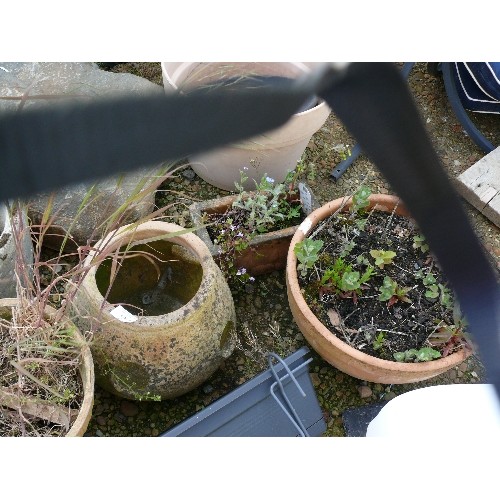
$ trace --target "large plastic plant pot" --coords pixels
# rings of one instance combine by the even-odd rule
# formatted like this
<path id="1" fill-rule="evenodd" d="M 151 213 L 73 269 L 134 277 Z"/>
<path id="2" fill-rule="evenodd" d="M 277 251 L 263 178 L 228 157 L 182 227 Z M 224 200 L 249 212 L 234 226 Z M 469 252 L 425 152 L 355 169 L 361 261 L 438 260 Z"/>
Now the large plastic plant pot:
<path id="1" fill-rule="evenodd" d="M 229 145 L 189 157 L 191 167 L 202 179 L 215 186 L 228 191 L 235 190 L 235 181 L 240 181 L 242 170 L 248 176 L 248 180 L 244 185 L 245 189 L 251 189 L 255 187 L 254 181 L 259 182 L 263 175 L 268 175 L 278 182 L 283 182 L 288 171 L 295 169 L 313 134 L 321 128 L 330 113 L 330 109 L 324 101 L 314 99 L 303 104 L 304 110 L 298 110 L 285 125 L 274 130 L 239 143 Z M 195 87 L 207 89 L 212 85 L 224 85 L 225 80 L 227 85 L 253 85 L 266 79 L 279 79 L 283 78 L 296 79 L 310 71 L 312 66 L 305 63 L 292 63 L 288 62 L 276 63 L 223 63 L 203 63 L 199 62 L 185 63 L 175 63 L 161 62 L 164 86 L 166 93 L 177 91 L 188 92 Z"/>

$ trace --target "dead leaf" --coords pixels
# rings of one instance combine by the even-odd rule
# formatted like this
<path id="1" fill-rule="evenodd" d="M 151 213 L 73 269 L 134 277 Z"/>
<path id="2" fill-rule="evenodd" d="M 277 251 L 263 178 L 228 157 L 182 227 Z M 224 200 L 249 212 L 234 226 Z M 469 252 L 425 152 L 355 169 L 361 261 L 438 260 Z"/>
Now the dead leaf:
<path id="1" fill-rule="evenodd" d="M 333 309 L 329 309 L 327 312 L 327 314 L 329 318 L 332 325 L 332 326 L 336 327 L 340 325 L 341 324 L 341 320 L 340 316 L 337 311 L 336 311 Z"/>

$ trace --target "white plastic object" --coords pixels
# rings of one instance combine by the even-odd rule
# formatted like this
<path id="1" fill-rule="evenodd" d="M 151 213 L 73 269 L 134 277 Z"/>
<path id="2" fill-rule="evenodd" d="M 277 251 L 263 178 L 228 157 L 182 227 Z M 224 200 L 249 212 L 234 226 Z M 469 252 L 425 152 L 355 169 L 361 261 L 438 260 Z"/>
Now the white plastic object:
<path id="1" fill-rule="evenodd" d="M 500 404 L 494 386 L 490 384 L 451 384 L 432 386 L 413 390 L 398 396 L 388 402 L 370 423 L 367 429 L 366 437 L 410 438 L 417 439 L 421 437 L 432 438 L 442 438 L 446 435 L 459 437 L 484 438 L 500 437 Z"/>

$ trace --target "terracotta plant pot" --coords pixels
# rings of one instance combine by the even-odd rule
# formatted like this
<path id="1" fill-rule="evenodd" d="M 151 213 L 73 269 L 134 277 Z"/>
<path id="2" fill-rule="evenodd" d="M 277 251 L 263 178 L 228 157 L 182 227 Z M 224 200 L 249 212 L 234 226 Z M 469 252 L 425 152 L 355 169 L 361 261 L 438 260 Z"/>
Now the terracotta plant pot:
<path id="1" fill-rule="evenodd" d="M 78 367 L 83 387 L 84 397 L 77 417 L 64 437 L 82 437 L 85 433 L 92 415 L 92 411 L 94 402 L 94 364 L 91 351 L 79 330 L 76 327 L 73 331 L 75 336 L 75 340 L 83 346 L 80 365 Z M 4 299 L 0 299 L 0 311 L 4 310 L 6 315 L 10 314 L 10 309 L 16 306 L 18 302 L 16 298 L 8 298 Z M 46 312 L 48 319 L 57 312 L 51 307 L 47 305 Z M 65 320 L 71 323 L 70 320 Z"/>
<path id="2" fill-rule="evenodd" d="M 235 264 L 236 268 L 244 268 L 252 276 L 257 276 L 285 268 L 288 249 L 292 238 L 299 226 L 298 225 L 258 235 L 250 241 L 249 247 L 241 252 L 236 259 Z M 194 226 L 202 226 L 202 214 L 224 214 L 236 199 L 238 195 L 231 195 L 201 202 L 196 202 L 190 205 L 189 210 Z M 207 246 L 213 258 L 218 262 L 219 246 L 214 244 L 206 228 L 202 227 L 195 232 Z M 307 202 L 302 203 L 303 211 L 307 214 L 318 207 L 314 198 L 308 187 L 302 184 L 301 189 L 302 196 L 307 196 Z M 252 192 L 247 193 L 251 196 Z"/>
<path id="3" fill-rule="evenodd" d="M 248 180 L 245 184 L 245 189 L 252 189 L 254 180 L 258 183 L 263 175 L 268 175 L 278 182 L 282 182 L 289 171 L 295 169 L 313 134 L 319 130 L 330 114 L 330 108 L 323 100 L 308 109 L 294 114 L 287 123 L 276 129 L 236 144 L 229 145 L 189 157 L 192 169 L 203 179 L 213 185 L 228 191 L 233 191 L 235 181 L 240 182 L 240 173 L 244 168 L 248 168 Z M 256 78 L 263 77 L 296 79 L 308 73 L 315 64 L 288 62 L 206 62 L 187 62 L 181 63 L 161 62 L 164 87 L 167 93 L 191 88 L 202 87 L 215 82 L 248 76 Z"/>
<path id="4" fill-rule="evenodd" d="M 396 384 L 411 383 L 429 379 L 447 371 L 465 360 L 471 353 L 470 349 L 463 348 L 452 354 L 435 360 L 417 363 L 408 363 L 385 360 L 364 353 L 350 346 L 335 335 L 320 321 L 309 308 L 300 291 L 297 274 L 297 259 L 294 253 L 294 246 L 305 239 L 318 224 L 340 208 L 346 199 L 340 198 L 328 203 L 310 214 L 301 224 L 292 239 L 288 253 L 286 271 L 287 293 L 290 306 L 293 316 L 303 335 L 316 352 L 329 363 L 345 373 L 362 380 L 386 384 Z M 370 208 L 391 213 L 397 204 L 396 214 L 408 217 L 408 213 L 397 197 L 388 195 L 370 195 Z M 344 211 L 351 205 L 350 200 L 345 204 Z"/>
<path id="5" fill-rule="evenodd" d="M 152 238 L 158 240 L 147 244 L 146 248 L 151 255 L 157 255 L 166 262 L 161 274 L 149 259 L 138 256 L 124 260 L 106 300 L 110 274 L 106 262 L 92 267 L 79 288 L 74 301 L 78 325 L 93 332 L 92 350 L 95 362 L 97 383 L 110 392 L 125 398 L 138 400 L 175 398 L 195 388 L 213 374 L 234 349 L 235 308 L 229 288 L 206 246 L 196 235 L 190 233 L 177 236 L 168 236 L 185 229 L 174 224 L 156 221 L 144 223 L 131 230 L 126 226 L 110 237 L 97 243 L 97 248 L 117 249 L 131 243 L 131 252 L 140 240 Z M 151 309 L 143 315 L 135 315 L 118 304 L 132 303 L 130 297 L 137 297 L 151 308 L 158 302 L 158 309 Z M 93 255 L 89 255 L 87 262 L 91 262 Z"/>
<path id="6" fill-rule="evenodd" d="M 82 362 L 79 368 L 80 374 L 84 387 L 84 399 L 77 418 L 65 437 L 82 437 L 86 431 L 90 420 L 92 416 L 92 412 L 94 401 L 94 392 L 95 378 L 93 358 L 89 346 L 85 345 L 83 349 L 82 358 Z M 79 331 L 76 329 L 76 336 L 82 343 L 85 342 Z"/>

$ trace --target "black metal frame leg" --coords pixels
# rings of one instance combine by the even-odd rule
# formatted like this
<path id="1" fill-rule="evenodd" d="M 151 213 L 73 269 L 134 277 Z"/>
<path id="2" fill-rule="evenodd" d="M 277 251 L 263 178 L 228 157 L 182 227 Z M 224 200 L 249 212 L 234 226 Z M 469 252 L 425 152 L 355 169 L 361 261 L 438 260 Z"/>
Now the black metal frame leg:
<path id="1" fill-rule="evenodd" d="M 331 178 L 336 181 L 340 178 L 352 163 L 358 158 L 361 153 L 361 148 L 357 143 L 353 148 L 350 156 L 346 159 L 341 162 L 332 170 L 331 174 Z M 411 70 L 415 64 L 415 62 L 406 62 L 401 70 L 403 77 L 407 79 Z"/>

